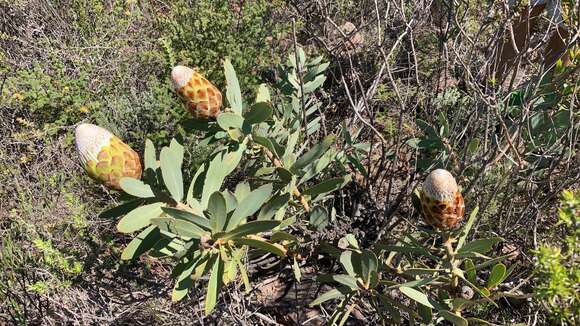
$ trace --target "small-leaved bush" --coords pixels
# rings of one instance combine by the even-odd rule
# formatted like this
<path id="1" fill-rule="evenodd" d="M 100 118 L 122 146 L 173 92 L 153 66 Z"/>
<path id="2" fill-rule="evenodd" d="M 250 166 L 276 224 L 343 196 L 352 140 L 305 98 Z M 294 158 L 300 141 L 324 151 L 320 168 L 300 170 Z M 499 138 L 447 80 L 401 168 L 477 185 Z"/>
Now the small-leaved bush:
<path id="1" fill-rule="evenodd" d="M 535 271 L 538 281 L 536 288 L 536 293 L 551 313 L 553 321 L 563 324 L 575 325 L 580 322 L 580 222 L 580 191 L 566 190 L 562 192 L 560 206 L 558 210 L 558 225 L 564 228 L 566 236 L 560 242 L 552 245 L 547 244 L 543 245 L 535 252 L 537 263 Z"/>

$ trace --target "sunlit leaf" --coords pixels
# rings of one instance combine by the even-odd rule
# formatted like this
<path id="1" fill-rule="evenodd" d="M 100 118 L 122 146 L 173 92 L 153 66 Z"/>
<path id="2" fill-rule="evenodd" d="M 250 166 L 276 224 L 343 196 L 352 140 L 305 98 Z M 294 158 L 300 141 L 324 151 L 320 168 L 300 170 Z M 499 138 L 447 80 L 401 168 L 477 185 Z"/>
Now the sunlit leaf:
<path id="1" fill-rule="evenodd" d="M 242 98 L 238 78 L 229 58 L 224 59 L 224 69 L 226 81 L 226 96 L 233 112 L 241 116 L 242 114 Z"/>
<path id="2" fill-rule="evenodd" d="M 222 284 L 224 269 L 224 265 L 222 260 L 216 255 L 210 277 L 207 287 L 207 292 L 205 300 L 205 315 L 209 315 L 213 310 L 217 302 L 218 294 Z"/>
<path id="3" fill-rule="evenodd" d="M 121 255 L 121 260 L 130 260 L 134 259 L 138 257 L 150 249 L 159 241 L 160 237 L 159 229 L 155 226 L 149 226 L 135 237 L 126 247 Z"/>
<path id="4" fill-rule="evenodd" d="M 151 204 L 142 206 L 135 209 L 130 212 L 121 219 L 117 225 L 118 231 L 122 233 L 129 233 L 134 232 L 143 228 L 150 224 L 151 219 L 155 218 L 159 216 L 163 213 L 161 207 L 165 205 L 164 203 L 158 202 Z"/>
<path id="5" fill-rule="evenodd" d="M 146 198 L 156 197 L 155 196 L 150 186 L 137 179 L 128 177 L 123 177 L 120 181 L 120 185 L 124 192 L 135 197 Z"/>
<path id="6" fill-rule="evenodd" d="M 243 219 L 252 215 L 260 209 L 263 204 L 270 196 L 273 188 L 272 184 L 266 184 L 256 189 L 246 196 L 238 205 L 231 216 L 226 228 L 226 230 L 231 230 L 237 226 Z"/>

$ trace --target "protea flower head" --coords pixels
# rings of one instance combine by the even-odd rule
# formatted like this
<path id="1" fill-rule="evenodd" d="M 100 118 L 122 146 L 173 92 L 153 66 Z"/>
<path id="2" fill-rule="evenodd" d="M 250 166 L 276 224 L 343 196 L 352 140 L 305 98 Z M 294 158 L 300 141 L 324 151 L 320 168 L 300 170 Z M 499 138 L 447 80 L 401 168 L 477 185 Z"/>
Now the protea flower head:
<path id="1" fill-rule="evenodd" d="M 447 170 L 441 169 L 436 169 L 428 175 L 423 184 L 420 198 L 421 200 L 421 209 L 426 222 L 436 228 L 441 229 L 448 229 L 452 228 L 463 218 L 464 212 L 464 201 L 462 196 L 458 189 L 457 183 L 454 177 Z"/>
<path id="2" fill-rule="evenodd" d="M 111 188 L 121 190 L 119 183 L 122 177 L 132 177 L 137 179 L 141 179 L 142 170 L 139 155 L 132 149 L 109 131 L 96 125 L 84 123 L 77 126 L 75 132 L 75 138 L 77 149 L 80 155 L 80 159 L 83 166 L 91 177 Z"/>
<path id="3" fill-rule="evenodd" d="M 181 96 L 189 110 L 195 118 L 200 119 L 216 118 L 219 114 L 222 103 L 222 96 L 221 92 L 198 72 L 188 67 L 182 66 L 177 66 L 172 69 L 171 75 L 175 91 Z"/>

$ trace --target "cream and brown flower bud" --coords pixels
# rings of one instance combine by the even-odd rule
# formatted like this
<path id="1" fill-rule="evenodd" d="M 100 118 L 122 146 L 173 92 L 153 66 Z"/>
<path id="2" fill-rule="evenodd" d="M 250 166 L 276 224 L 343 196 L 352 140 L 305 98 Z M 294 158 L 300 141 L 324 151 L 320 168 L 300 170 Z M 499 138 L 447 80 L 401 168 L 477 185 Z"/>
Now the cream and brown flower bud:
<path id="1" fill-rule="evenodd" d="M 430 173 L 423 184 L 421 194 L 421 209 L 426 222 L 436 228 L 441 229 L 449 229 L 455 227 L 463 217 L 464 213 L 464 201 L 462 196 L 458 189 L 457 183 L 454 177 L 447 170 L 441 169 L 437 169 Z"/>
<path id="2" fill-rule="evenodd" d="M 196 119 L 202 119 L 215 118 L 219 115 L 222 103 L 222 95 L 219 90 L 199 73 L 192 69 L 184 66 L 177 66 L 172 69 L 171 75 L 175 91 L 182 97 L 188 109 Z"/>
<path id="3" fill-rule="evenodd" d="M 75 136 L 76 146 L 80 156 L 80 160 L 83 166 L 91 177 L 111 188 L 120 190 L 119 181 L 124 177 L 141 178 L 142 170 L 139 155 L 117 137 L 107 130 L 98 126 L 91 124 L 79 124 L 75 131 Z"/>

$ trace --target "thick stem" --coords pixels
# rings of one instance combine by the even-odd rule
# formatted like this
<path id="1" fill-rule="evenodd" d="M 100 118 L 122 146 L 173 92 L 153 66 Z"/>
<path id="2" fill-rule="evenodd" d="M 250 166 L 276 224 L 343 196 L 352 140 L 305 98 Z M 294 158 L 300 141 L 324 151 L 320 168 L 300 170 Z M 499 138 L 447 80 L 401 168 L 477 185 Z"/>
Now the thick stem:
<path id="1" fill-rule="evenodd" d="M 459 284 L 459 280 L 457 274 L 456 276 L 454 271 L 457 266 L 459 261 L 456 258 L 456 253 L 453 247 L 453 243 L 455 239 L 450 233 L 446 232 L 443 236 L 443 244 L 446 250 L 447 256 L 447 262 L 451 271 L 452 275 L 452 285 L 451 283 L 452 288 L 457 288 Z"/>

